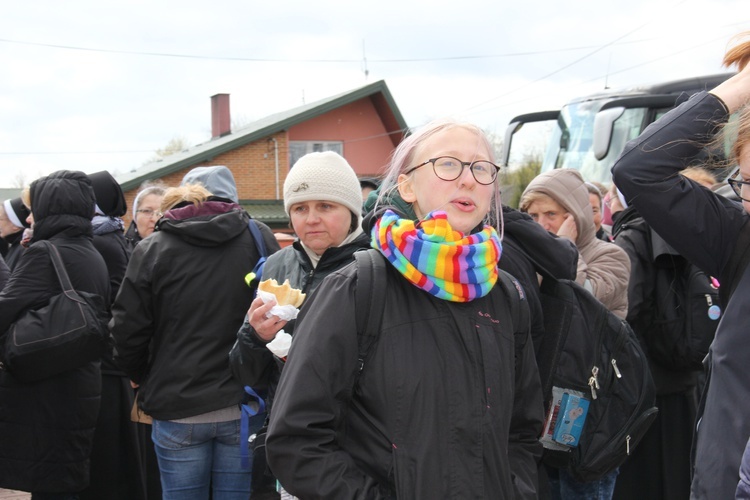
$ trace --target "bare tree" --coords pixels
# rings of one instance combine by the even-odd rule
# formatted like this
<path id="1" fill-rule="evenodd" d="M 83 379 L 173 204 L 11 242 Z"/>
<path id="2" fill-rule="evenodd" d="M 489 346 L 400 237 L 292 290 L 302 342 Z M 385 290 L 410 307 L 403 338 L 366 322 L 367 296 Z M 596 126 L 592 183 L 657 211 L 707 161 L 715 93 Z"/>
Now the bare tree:
<path id="1" fill-rule="evenodd" d="M 150 163 L 163 159 L 168 156 L 186 149 L 189 147 L 185 138 L 181 136 L 173 137 L 164 148 L 157 149 L 152 157 L 143 163 L 144 165 Z"/>

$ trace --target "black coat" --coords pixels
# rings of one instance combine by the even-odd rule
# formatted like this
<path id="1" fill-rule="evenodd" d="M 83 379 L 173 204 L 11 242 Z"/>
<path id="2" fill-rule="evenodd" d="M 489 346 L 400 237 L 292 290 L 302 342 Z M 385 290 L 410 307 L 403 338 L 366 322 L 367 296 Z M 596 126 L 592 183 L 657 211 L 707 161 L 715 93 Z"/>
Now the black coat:
<path id="1" fill-rule="evenodd" d="M 388 284 L 381 330 L 358 381 L 355 396 L 351 396 L 358 367 L 358 342 L 353 301 L 356 285 L 356 266 L 348 266 L 329 275 L 302 307 L 293 342 L 275 400 L 266 442 L 269 465 L 286 490 L 302 498 L 424 498 L 536 498 L 536 462 L 542 450 L 538 440 L 543 416 L 541 388 L 528 331 L 514 336 L 508 302 L 498 285 L 489 295 L 463 304 L 441 300 L 408 283 L 393 267 L 387 264 Z M 516 345 L 522 339 L 516 360 Z"/>
<path id="2" fill-rule="evenodd" d="M 750 344 L 747 340 L 747 312 L 750 308 L 750 267 L 737 276 L 729 275 L 728 263 L 735 250 L 741 232 L 750 218 L 739 205 L 678 174 L 684 168 L 701 156 L 703 147 L 712 136 L 717 126 L 728 121 L 727 109 L 717 97 L 701 91 L 648 127 L 639 137 L 628 144 L 613 168 L 613 178 L 629 205 L 633 205 L 655 231 L 679 253 L 710 275 L 718 277 L 723 288 L 733 280 L 737 285 L 736 291 L 724 306 L 724 313 L 709 352 L 710 382 L 704 395 L 705 407 L 697 434 L 692 492 L 695 498 L 733 498 L 738 482 L 740 461 L 750 432 L 750 377 L 747 365 L 750 354 Z"/>
<path id="3" fill-rule="evenodd" d="M 21 241 L 23 237 L 24 229 L 15 233 L 6 236 L 4 239 L 8 244 L 8 249 L 5 258 L 6 263 L 11 271 L 14 269 L 21 255 L 25 249 L 21 244 Z"/>
<path id="4" fill-rule="evenodd" d="M 543 312 L 539 296 L 539 284 L 537 273 L 547 272 L 558 279 L 575 280 L 578 261 L 578 250 L 570 240 L 558 237 L 547 231 L 527 214 L 508 207 L 503 207 L 504 236 L 502 254 L 498 266 L 518 279 L 528 296 L 531 320 L 531 333 L 537 355 L 544 340 L 544 323 Z"/>
<path id="5" fill-rule="evenodd" d="M 157 230 L 135 247 L 113 308 L 112 331 L 116 346 L 115 361 L 133 381 L 140 384 L 139 397 L 144 411 L 160 421 L 190 417 L 229 407 L 241 402 L 244 397 L 243 387 L 231 376 L 228 355 L 251 302 L 252 295 L 244 280 L 260 257 L 248 227 L 249 216 L 236 205 L 209 200 L 199 210 L 191 206 L 168 212 L 157 224 Z M 269 227 L 259 223 L 267 249 L 272 253 L 280 248 Z"/>
<path id="6" fill-rule="evenodd" d="M 0 371 L 0 486 L 17 490 L 41 492 L 78 492 L 89 483 L 89 457 L 100 400 L 101 381 L 99 362 L 91 362 L 82 367 L 36 383 L 24 384 L 17 381 L 9 374 Z M 94 195 L 89 180 L 83 173 L 62 171 L 36 181 L 31 186 L 31 195 L 36 222 L 32 244 L 23 254 L 9 281 L 0 295 L 0 343 L 4 342 L 6 329 L 25 311 L 44 306 L 52 296 L 60 292 L 58 280 L 46 250 L 33 243 L 39 240 L 48 240 L 59 250 L 74 288 L 108 297 L 110 292 L 106 264 L 93 246 L 90 220 L 94 209 Z"/>
<path id="7" fill-rule="evenodd" d="M 0 290 L 1 292 L 10 276 L 10 271 L 4 259 L 0 257 Z"/>

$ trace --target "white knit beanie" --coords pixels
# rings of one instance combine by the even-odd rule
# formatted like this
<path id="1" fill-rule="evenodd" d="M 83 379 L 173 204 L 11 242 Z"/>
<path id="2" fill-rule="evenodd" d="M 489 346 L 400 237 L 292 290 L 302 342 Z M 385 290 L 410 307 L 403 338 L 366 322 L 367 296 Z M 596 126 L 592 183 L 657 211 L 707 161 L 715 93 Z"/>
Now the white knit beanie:
<path id="1" fill-rule="evenodd" d="M 284 206 L 286 213 L 290 214 L 290 207 L 295 204 L 306 201 L 321 200 L 338 203 L 348 208 L 361 220 L 362 198 L 360 183 L 354 171 L 345 159 L 335 152 L 312 152 L 300 158 L 294 165 L 287 176 L 284 183 Z"/>

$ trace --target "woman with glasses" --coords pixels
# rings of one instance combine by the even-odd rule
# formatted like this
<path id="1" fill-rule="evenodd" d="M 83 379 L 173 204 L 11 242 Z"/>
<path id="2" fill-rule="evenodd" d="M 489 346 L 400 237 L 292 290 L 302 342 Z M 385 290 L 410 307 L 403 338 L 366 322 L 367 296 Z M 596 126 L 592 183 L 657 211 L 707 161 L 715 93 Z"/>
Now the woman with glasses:
<path id="1" fill-rule="evenodd" d="M 641 136 L 629 143 L 613 168 L 613 179 L 629 204 L 634 205 L 651 227 L 678 252 L 707 273 L 720 279 L 724 312 L 706 362 L 710 370 L 708 383 L 703 395 L 702 414 L 698 416 L 691 491 L 691 498 L 734 498 L 740 475 L 738 471 L 744 448 L 750 433 L 750 373 L 747 368 L 750 352 L 747 312 L 750 308 L 750 269 L 741 263 L 748 250 L 750 195 L 750 64 L 750 32 L 745 32 L 725 55 L 724 64 L 739 66 L 740 72 L 710 91 L 697 94 L 647 128 Z M 741 206 L 678 174 L 684 167 L 702 156 L 703 147 L 730 144 L 729 162 L 740 165 L 738 175 L 729 182 L 742 200 Z M 735 125 L 726 127 L 731 114 L 736 114 Z M 724 300 L 734 287 L 730 300 Z"/>
<path id="2" fill-rule="evenodd" d="M 480 128 L 455 122 L 435 122 L 407 137 L 395 150 L 374 210 L 363 222 L 379 258 L 385 259 L 387 290 L 372 290 L 386 295 L 380 330 L 358 377 L 358 337 L 353 296 L 357 291 L 357 266 L 348 266 L 328 276 L 303 305 L 277 393 L 266 443 L 270 467 L 286 490 L 301 498 L 536 498 L 538 439 L 542 423 L 541 387 L 527 324 L 515 331 L 508 299 L 498 283 L 497 263 L 502 252 L 501 235 L 486 221 L 501 221 L 499 190 L 491 146 Z"/>
<path id="3" fill-rule="evenodd" d="M 159 219 L 161 214 L 160 209 L 161 202 L 165 192 L 165 186 L 161 184 L 153 184 L 143 187 L 137 194 L 133 204 L 133 219 L 125 235 L 133 248 L 139 242 L 154 232 L 156 223 Z"/>

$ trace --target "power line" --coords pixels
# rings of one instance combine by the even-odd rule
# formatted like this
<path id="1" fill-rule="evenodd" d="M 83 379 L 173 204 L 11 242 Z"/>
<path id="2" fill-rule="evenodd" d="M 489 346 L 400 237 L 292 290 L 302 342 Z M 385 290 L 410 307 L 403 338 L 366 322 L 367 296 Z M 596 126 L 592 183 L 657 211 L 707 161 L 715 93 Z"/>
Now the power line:
<path id="1" fill-rule="evenodd" d="M 209 56 L 203 55 L 170 53 L 96 48 L 57 44 L 53 44 L 0 38 L 0 43 L 9 43 L 58 49 L 104 53 L 192 59 L 255 62 L 288 63 L 361 63 L 363 59 L 302 59 L 270 58 L 258 58 L 227 56 Z M 572 47 L 543 50 L 481 55 L 466 55 L 423 58 L 395 58 L 377 59 L 367 58 L 367 61 L 377 63 L 400 63 L 429 62 L 459 60 L 470 60 L 528 56 L 585 50 L 597 47 L 593 45 L 588 46 Z M 629 44 L 648 42 L 654 39 L 644 39 L 627 42 Z"/>

